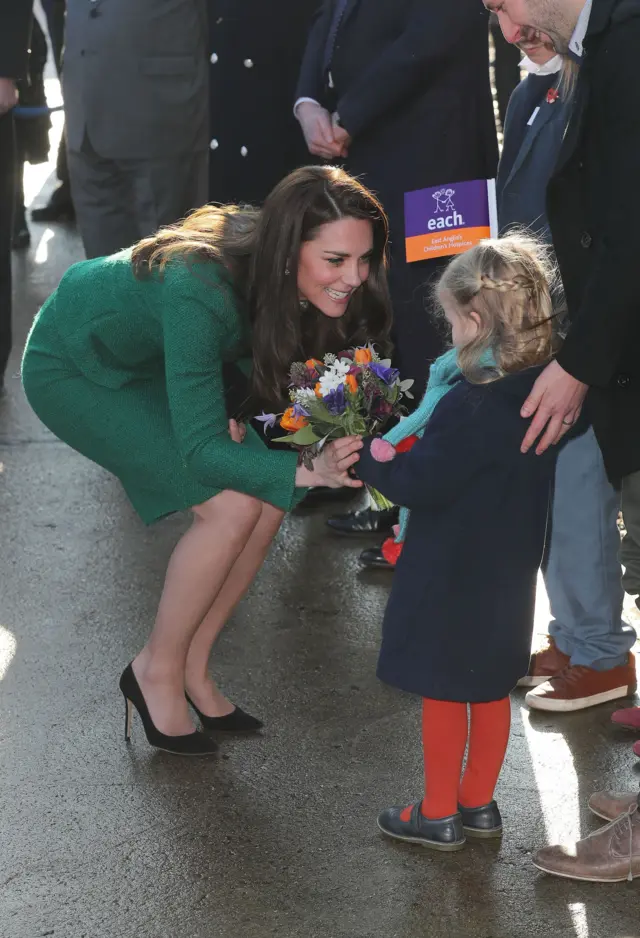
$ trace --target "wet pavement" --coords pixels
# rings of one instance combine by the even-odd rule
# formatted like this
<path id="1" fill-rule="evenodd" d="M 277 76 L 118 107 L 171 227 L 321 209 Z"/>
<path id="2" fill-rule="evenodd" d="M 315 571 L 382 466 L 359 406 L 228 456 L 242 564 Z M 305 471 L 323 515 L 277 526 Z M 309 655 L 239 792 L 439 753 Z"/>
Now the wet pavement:
<path id="1" fill-rule="evenodd" d="M 16 258 L 16 347 L 0 412 L 0 508 L 3 526 L 0 541 L 0 938 L 268 938 L 536 938 L 640 938 L 638 883 L 605 886 L 573 883 L 546 877 L 531 866 L 531 849 L 596 829 L 585 802 L 595 788 L 637 786 L 631 737 L 608 723 L 615 704 L 574 715 L 530 714 L 514 693 L 513 735 L 498 792 L 506 826 L 502 844 L 470 844 L 461 854 L 442 856 L 382 839 L 374 823 L 378 809 L 420 797 L 419 701 L 378 684 L 375 669 L 380 623 L 390 581 L 389 573 L 360 573 L 354 542 L 333 537 L 323 523 L 327 508 L 304 508 L 288 518 L 259 579 L 221 638 L 214 661 L 215 674 L 231 698 L 266 720 L 262 737 L 225 741 L 216 760 L 190 760 L 151 751 L 136 718 L 131 746 L 123 741 L 124 707 L 116 685 L 119 673 L 144 641 L 155 610 L 167 558 L 187 519 L 178 515 L 148 529 L 137 519 L 115 480 L 54 439 L 29 410 L 18 381 L 19 353 L 32 317 L 70 262 L 82 256 L 74 230 L 34 224 L 32 249 Z M 31 176 L 32 189 L 48 188 L 43 173 Z M 546 613 L 541 595 L 538 625 L 544 630 Z"/>

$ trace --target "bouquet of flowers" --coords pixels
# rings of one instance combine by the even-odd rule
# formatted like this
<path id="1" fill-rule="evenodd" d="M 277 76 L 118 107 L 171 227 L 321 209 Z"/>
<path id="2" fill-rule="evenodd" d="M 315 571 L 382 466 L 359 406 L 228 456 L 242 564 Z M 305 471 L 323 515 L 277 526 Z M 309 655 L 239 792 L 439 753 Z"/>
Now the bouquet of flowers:
<path id="1" fill-rule="evenodd" d="M 308 466 L 326 442 L 350 435 L 373 435 L 381 432 L 391 419 L 405 415 L 406 410 L 401 403 L 404 397 L 412 397 L 410 390 L 414 380 L 401 380 L 399 373 L 388 360 L 381 360 L 373 347 L 369 345 L 343 351 L 338 355 L 326 354 L 323 361 L 315 359 L 293 363 L 290 372 L 290 392 L 291 406 L 281 415 L 265 414 L 257 418 L 266 427 L 273 427 L 278 423 L 289 434 L 273 441 L 290 444 L 301 451 L 304 464 Z M 391 503 L 375 489 L 367 487 L 371 498 L 378 508 L 391 508 Z"/>

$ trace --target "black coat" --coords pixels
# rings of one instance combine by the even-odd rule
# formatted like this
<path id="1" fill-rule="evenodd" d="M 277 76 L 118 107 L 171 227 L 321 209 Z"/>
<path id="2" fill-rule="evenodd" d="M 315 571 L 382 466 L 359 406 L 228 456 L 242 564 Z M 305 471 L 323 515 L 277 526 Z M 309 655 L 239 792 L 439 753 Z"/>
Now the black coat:
<path id="1" fill-rule="evenodd" d="M 547 210 L 566 295 L 571 326 L 558 360 L 569 373 L 591 386 L 587 405 L 610 477 L 614 480 L 640 469 L 640 289 L 637 270 L 640 253 L 640 75 L 636 64 L 640 47 L 640 0 L 594 0 L 577 87 L 574 108 L 557 167 L 547 190 Z"/>
<path id="2" fill-rule="evenodd" d="M 32 16 L 33 0 L 12 0 L 3 3 L 0 13 L 0 76 L 13 78 L 17 80 L 26 77 L 28 52 L 28 42 Z"/>
<path id="3" fill-rule="evenodd" d="M 406 264 L 404 241 L 404 192 L 445 183 L 495 176 L 498 152 L 489 78 L 487 14 L 477 0 L 350 0 L 339 31 L 331 63 L 334 90 L 329 89 L 322 65 L 336 0 L 325 0 L 307 44 L 296 96 L 314 98 L 331 111 L 337 109 L 344 127 L 353 138 L 345 168 L 378 193 L 388 214 L 391 231 L 391 284 L 395 318 L 394 339 L 399 351 L 398 365 L 407 377 L 425 380 L 427 360 L 442 353 L 442 337 L 431 325 L 425 309 L 427 294 L 420 286 L 444 266 L 440 260 Z"/>
<path id="4" fill-rule="evenodd" d="M 312 162 L 293 112 L 296 83 L 308 31 L 319 0 L 208 0 L 210 40 L 210 200 L 220 202 L 260 204 L 276 184 L 295 168 Z"/>
<path id="5" fill-rule="evenodd" d="M 11 238 L 16 176 L 13 113 L 8 113 L 0 116 L 0 384 L 3 377 L 12 344 L 11 311 Z M 0 5 L 0 76 L 20 79 L 26 76 L 30 30 L 32 14 L 32 0 L 11 0 Z"/>
<path id="6" fill-rule="evenodd" d="M 405 691 L 437 699 L 473 702 L 503 699 L 528 669 L 533 624 L 537 573 L 542 558 L 555 455 L 550 450 L 543 456 L 519 453 L 525 427 L 519 411 L 541 369 L 535 368 L 486 385 L 474 386 L 463 380 L 447 393 L 434 412 L 424 436 L 411 451 L 383 464 L 372 459 L 367 442 L 358 467 L 359 476 L 397 503 L 412 509 L 405 543 L 396 571 L 384 621 L 378 675 L 382 680 Z"/>

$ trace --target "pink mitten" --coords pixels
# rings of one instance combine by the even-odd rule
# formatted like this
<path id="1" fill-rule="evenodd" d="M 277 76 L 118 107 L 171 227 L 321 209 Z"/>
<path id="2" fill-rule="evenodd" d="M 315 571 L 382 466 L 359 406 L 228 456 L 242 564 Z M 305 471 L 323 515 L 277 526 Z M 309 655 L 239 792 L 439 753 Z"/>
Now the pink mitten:
<path id="1" fill-rule="evenodd" d="M 376 461 L 383 462 L 387 462 L 393 460 L 396 454 L 396 449 L 392 444 L 380 438 L 376 438 L 372 441 L 370 451 L 372 456 Z"/>

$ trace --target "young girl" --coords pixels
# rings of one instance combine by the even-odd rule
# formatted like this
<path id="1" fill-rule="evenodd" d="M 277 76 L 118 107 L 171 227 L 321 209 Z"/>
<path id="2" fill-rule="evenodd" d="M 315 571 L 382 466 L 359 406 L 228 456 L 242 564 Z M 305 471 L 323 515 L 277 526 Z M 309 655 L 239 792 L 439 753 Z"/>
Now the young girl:
<path id="1" fill-rule="evenodd" d="M 553 452 L 521 454 L 520 448 L 528 425 L 519 413 L 542 367 L 551 359 L 554 349 L 549 273 L 541 247 L 521 235 L 483 242 L 451 262 L 438 285 L 438 297 L 450 326 L 454 348 L 435 363 L 427 394 L 418 411 L 388 435 L 394 443 L 415 432 L 420 437 L 409 452 L 398 452 L 388 440 L 368 439 L 357 467 L 358 476 L 410 511 L 405 539 L 385 617 L 378 675 L 385 682 L 423 697 L 422 726 L 425 772 L 425 797 L 412 806 L 387 808 L 377 819 L 383 833 L 444 851 L 463 848 L 466 836 L 497 837 L 502 833 L 501 816 L 493 797 L 511 729 L 509 694 L 529 664 L 537 572 L 542 558 L 554 459 Z M 468 747 L 466 769 L 461 778 L 464 755 Z"/>

